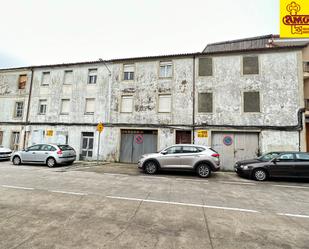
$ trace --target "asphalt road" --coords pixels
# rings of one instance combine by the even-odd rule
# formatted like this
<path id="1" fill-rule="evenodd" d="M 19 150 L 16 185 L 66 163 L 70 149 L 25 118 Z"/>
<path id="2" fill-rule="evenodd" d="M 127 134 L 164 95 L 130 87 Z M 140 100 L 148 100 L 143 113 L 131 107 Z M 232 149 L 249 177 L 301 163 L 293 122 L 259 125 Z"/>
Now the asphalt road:
<path id="1" fill-rule="evenodd" d="M 272 181 L 260 183 L 239 178 L 230 173 L 219 173 L 206 180 L 198 178 L 193 175 L 179 174 L 161 174 L 154 176 L 149 176 L 142 173 L 134 174 L 124 174 L 122 169 L 118 174 L 115 168 L 110 172 L 101 169 L 113 166 L 58 168 L 49 169 L 43 166 L 14 166 L 9 162 L 0 162 L 0 248 L 41 248 L 169 248 L 272 248 L 309 248 L 309 184 L 305 182 L 293 182 Z"/>

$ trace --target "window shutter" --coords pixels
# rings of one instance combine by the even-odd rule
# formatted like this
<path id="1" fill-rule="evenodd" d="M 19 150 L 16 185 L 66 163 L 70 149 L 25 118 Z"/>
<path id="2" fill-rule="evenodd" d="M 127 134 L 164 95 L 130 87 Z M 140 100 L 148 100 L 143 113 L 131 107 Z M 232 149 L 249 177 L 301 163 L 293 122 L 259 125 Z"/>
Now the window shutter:
<path id="1" fill-rule="evenodd" d="M 62 102 L 61 113 L 69 113 L 70 111 L 70 100 L 68 99 L 63 99 Z"/>
<path id="2" fill-rule="evenodd" d="M 64 82 L 64 84 L 72 84 L 73 82 L 73 71 L 65 71 Z"/>
<path id="3" fill-rule="evenodd" d="M 124 72 L 134 72 L 134 64 L 126 64 L 128 65 L 124 65 Z"/>
<path id="4" fill-rule="evenodd" d="M 213 94 L 211 93 L 199 93 L 198 96 L 198 112 L 203 112 L 212 113 L 213 111 Z"/>
<path id="5" fill-rule="evenodd" d="M 42 79 L 42 85 L 49 85 L 50 83 L 50 72 L 43 72 Z"/>
<path id="6" fill-rule="evenodd" d="M 133 96 L 122 96 L 121 103 L 121 112 L 129 113 L 133 111 Z"/>
<path id="7" fill-rule="evenodd" d="M 245 56 L 247 57 L 243 57 L 243 74 L 259 74 L 259 69 L 258 56 Z"/>
<path id="8" fill-rule="evenodd" d="M 211 76 L 213 75 L 212 62 L 212 58 L 199 58 L 199 76 Z"/>
<path id="9" fill-rule="evenodd" d="M 159 95 L 159 106 L 158 111 L 161 112 L 171 112 L 171 95 Z"/>
<path id="10" fill-rule="evenodd" d="M 95 107 L 95 99 L 86 99 L 86 113 L 94 113 Z"/>
<path id="11" fill-rule="evenodd" d="M 260 97 L 259 92 L 244 92 L 244 112 L 260 112 Z"/>

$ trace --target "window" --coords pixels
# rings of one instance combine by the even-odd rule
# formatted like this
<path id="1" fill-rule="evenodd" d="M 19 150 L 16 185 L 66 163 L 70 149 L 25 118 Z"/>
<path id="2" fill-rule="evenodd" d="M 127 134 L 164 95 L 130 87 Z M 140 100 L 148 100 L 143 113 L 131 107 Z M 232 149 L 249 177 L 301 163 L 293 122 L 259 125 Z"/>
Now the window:
<path id="1" fill-rule="evenodd" d="M 291 153 L 283 153 L 285 154 L 281 154 L 278 158 L 277 156 L 277 160 L 282 161 L 290 161 L 294 160 L 294 155 Z"/>
<path id="2" fill-rule="evenodd" d="M 43 72 L 42 77 L 42 85 L 49 85 L 50 83 L 50 72 Z"/>
<path id="3" fill-rule="evenodd" d="M 96 84 L 97 78 L 97 69 L 89 69 L 88 72 L 88 84 Z"/>
<path id="4" fill-rule="evenodd" d="M 187 146 L 183 146 L 182 153 L 198 153 L 199 152 L 197 148 L 195 147 Z"/>
<path id="5" fill-rule="evenodd" d="M 182 151 L 181 146 L 173 146 L 175 147 L 171 147 L 166 150 L 167 154 L 173 154 L 182 153 Z"/>
<path id="6" fill-rule="evenodd" d="M 123 79 L 126 80 L 134 80 L 134 64 L 126 64 L 128 65 L 124 65 L 124 72 Z"/>
<path id="7" fill-rule="evenodd" d="M 85 110 L 85 114 L 94 114 L 95 106 L 95 99 L 93 98 L 87 98 L 86 101 Z"/>
<path id="8" fill-rule="evenodd" d="M 133 96 L 122 96 L 121 99 L 121 112 L 126 113 L 132 113 L 133 111 Z"/>
<path id="9" fill-rule="evenodd" d="M 309 153 L 296 153 L 296 159 L 299 161 L 309 161 Z"/>
<path id="10" fill-rule="evenodd" d="M 50 145 L 45 144 L 41 146 L 43 147 L 40 148 L 41 151 L 56 151 L 56 148 Z"/>
<path id="11" fill-rule="evenodd" d="M 167 62 L 160 62 L 160 78 L 168 78 L 172 77 L 172 65 L 173 65 L 171 61 Z"/>
<path id="12" fill-rule="evenodd" d="M 19 75 L 18 89 L 25 89 L 27 79 L 27 75 Z"/>
<path id="13" fill-rule="evenodd" d="M 0 145 L 2 145 L 3 139 L 3 131 L 0 131 Z"/>
<path id="14" fill-rule="evenodd" d="M 260 97 L 259 92 L 244 92 L 244 112 L 260 112 Z"/>
<path id="15" fill-rule="evenodd" d="M 213 112 L 213 93 L 209 92 L 207 93 L 199 93 L 198 96 L 198 112 L 202 112 L 211 113 Z"/>
<path id="16" fill-rule="evenodd" d="M 159 95 L 159 101 L 158 112 L 161 112 L 166 113 L 171 112 L 171 95 Z"/>
<path id="17" fill-rule="evenodd" d="M 61 114 L 69 114 L 70 110 L 70 99 L 62 99 L 61 102 Z"/>
<path id="18" fill-rule="evenodd" d="M 267 154 L 266 154 L 260 157 L 259 159 L 262 161 L 269 161 L 278 156 L 280 154 L 277 152 L 272 152 Z"/>
<path id="19" fill-rule="evenodd" d="M 64 72 L 64 84 L 72 84 L 73 82 L 73 71 L 71 70 L 67 70 L 65 71 Z"/>
<path id="20" fill-rule="evenodd" d="M 199 58 L 199 76 L 212 76 L 213 74 L 212 62 L 212 58 Z"/>
<path id="21" fill-rule="evenodd" d="M 39 114 L 44 115 L 46 114 L 47 104 L 47 100 L 39 100 Z"/>
<path id="22" fill-rule="evenodd" d="M 15 105 L 15 110 L 14 117 L 19 118 L 21 118 L 23 115 L 23 102 L 16 102 Z"/>
<path id="23" fill-rule="evenodd" d="M 34 145 L 32 146 L 27 148 L 27 151 L 40 151 L 41 150 L 41 146 L 43 145 Z"/>
<path id="24" fill-rule="evenodd" d="M 258 56 L 247 56 L 243 57 L 243 73 L 244 75 L 251 74 L 259 74 L 259 67 Z"/>

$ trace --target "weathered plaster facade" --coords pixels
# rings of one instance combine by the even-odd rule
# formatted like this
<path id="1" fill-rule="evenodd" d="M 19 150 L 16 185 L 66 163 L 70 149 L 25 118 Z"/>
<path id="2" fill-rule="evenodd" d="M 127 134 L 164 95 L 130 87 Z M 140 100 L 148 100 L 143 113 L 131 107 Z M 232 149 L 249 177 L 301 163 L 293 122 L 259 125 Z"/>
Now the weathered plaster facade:
<path id="1" fill-rule="evenodd" d="M 192 131 L 192 141 L 197 144 L 213 146 L 213 133 L 223 132 L 232 133 L 248 133 L 253 132 L 258 135 L 259 152 L 263 153 L 272 150 L 304 150 L 303 144 L 304 134 L 297 129 L 298 121 L 297 111 L 303 107 L 303 76 L 301 68 L 301 50 L 297 49 L 286 50 L 264 50 L 252 52 L 234 52 L 154 57 L 155 58 L 137 58 L 108 61 L 107 69 L 103 62 L 97 62 L 61 65 L 34 67 L 29 120 L 29 136 L 27 140 L 27 145 L 43 142 L 58 143 L 68 142 L 80 155 L 81 151 L 83 133 L 93 133 L 94 142 L 92 159 L 96 159 L 98 140 L 98 134 L 96 130 L 96 124 L 100 122 L 104 123 L 105 127 L 101 135 L 100 160 L 118 161 L 121 153 L 122 130 L 147 130 L 156 131 L 157 145 L 157 150 L 176 143 L 176 131 L 187 130 Z M 245 113 L 243 107 L 243 93 L 247 91 L 257 91 L 260 95 L 260 111 L 255 113 Z M 259 63 L 259 73 L 255 75 L 242 75 L 242 60 L 244 55 L 257 55 Z M 213 113 L 198 113 L 198 93 L 213 92 Z M 15 70 L 8 76 L 0 76 L 0 83 L 6 81 L 14 95 L 6 93 L 10 98 L 10 103 L 16 98 L 26 97 L 29 92 L 29 82 L 24 95 L 17 95 L 14 86 L 17 76 L 21 73 Z M 213 72 L 212 76 L 199 76 L 199 60 L 203 57 L 212 57 Z M 158 97 L 162 94 L 171 94 L 171 112 L 158 112 Z M 160 62 L 172 62 L 172 76 L 167 78 L 159 78 Z M 122 96 L 133 96 L 133 112 L 126 113 L 121 111 Z M 123 80 L 124 64 L 134 65 L 134 80 Z M 85 114 L 85 102 L 87 98 L 95 99 L 95 109 L 93 114 Z M 62 99 L 70 99 L 70 110 L 67 115 L 60 112 Z M 97 69 L 97 79 L 95 84 L 88 84 L 88 77 L 89 69 Z M 72 84 L 64 84 L 64 72 L 70 69 L 73 73 Z M 39 100 L 47 100 L 46 115 L 39 114 Z M 0 112 L 1 122 L 11 121 L 9 111 Z M 48 85 L 42 85 L 43 72 L 50 72 L 50 81 Z M 12 104 L 6 104 L 1 100 L 5 97 L 0 96 L 0 108 L 13 110 Z M 201 128 L 208 131 L 208 137 L 199 137 L 197 133 Z M 50 137 L 46 136 L 46 130 L 53 130 L 54 134 Z M 12 126 L 2 124 L 2 130 Z M 1 75 L 7 74 L 2 70 Z"/>

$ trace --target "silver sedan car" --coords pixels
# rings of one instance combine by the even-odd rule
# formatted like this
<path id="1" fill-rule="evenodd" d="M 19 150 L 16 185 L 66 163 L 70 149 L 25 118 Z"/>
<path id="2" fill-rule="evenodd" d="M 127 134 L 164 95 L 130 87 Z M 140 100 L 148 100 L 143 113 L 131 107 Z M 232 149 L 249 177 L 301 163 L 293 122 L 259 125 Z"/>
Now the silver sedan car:
<path id="1" fill-rule="evenodd" d="M 72 164 L 76 159 L 76 152 L 71 146 L 67 145 L 42 144 L 41 144 L 36 144 L 29 147 L 24 150 L 16 152 L 12 154 L 11 159 L 14 165 L 19 165 L 23 163 L 36 164 L 45 164 L 49 167 L 53 167 L 59 164 Z"/>

